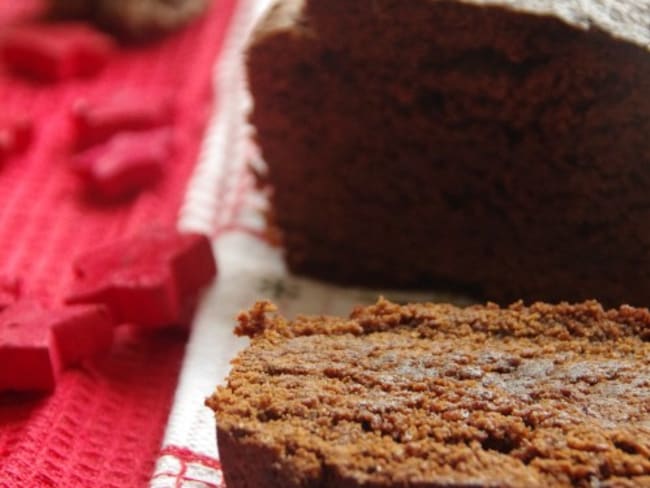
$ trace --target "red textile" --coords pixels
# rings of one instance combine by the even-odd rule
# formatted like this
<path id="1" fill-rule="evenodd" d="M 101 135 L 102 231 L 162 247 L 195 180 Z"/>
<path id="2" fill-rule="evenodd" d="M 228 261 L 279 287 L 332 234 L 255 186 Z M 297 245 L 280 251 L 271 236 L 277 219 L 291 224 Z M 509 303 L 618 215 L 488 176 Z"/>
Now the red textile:
<path id="1" fill-rule="evenodd" d="M 132 234 L 144 224 L 174 224 L 194 163 L 210 106 L 212 63 L 219 52 L 236 0 L 216 0 L 208 16 L 186 29 L 159 42 L 136 48 L 124 48 L 100 75 L 90 80 L 76 80 L 60 84 L 41 84 L 18 78 L 0 67 L 0 114 L 27 114 L 35 123 L 35 139 L 26 154 L 8 159 L 0 169 L 0 271 L 10 276 L 21 276 L 25 291 L 62 299 L 72 278 L 71 263 L 75 256 L 95 245 Z M 144 486 L 148 482 L 159 449 L 175 387 L 186 340 L 180 332 L 133 333 L 123 329 L 110 355 L 63 373 L 55 393 L 49 396 L 20 396 L 0 393 L 0 487 L 119 487 Z M 177 109 L 174 124 L 174 158 L 161 181 L 132 201 L 109 205 L 85 199 L 82 183 L 68 166 L 70 134 L 69 111 L 76 97 L 85 96 L 94 100 L 122 88 L 142 90 L 143 97 L 171 93 Z M 0 34 L 4 24 L 25 16 L 38 7 L 34 1 L 0 2 Z"/>

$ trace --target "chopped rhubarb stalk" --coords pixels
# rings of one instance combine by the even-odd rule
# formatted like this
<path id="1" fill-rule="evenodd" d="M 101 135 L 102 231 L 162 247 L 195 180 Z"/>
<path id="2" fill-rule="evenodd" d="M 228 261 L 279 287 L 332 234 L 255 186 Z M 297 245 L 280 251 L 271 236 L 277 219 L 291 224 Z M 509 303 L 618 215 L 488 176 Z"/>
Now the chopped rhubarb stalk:
<path id="1" fill-rule="evenodd" d="M 47 311 L 39 304 L 32 302 L 20 302 L 6 308 L 0 315 L 0 391 L 11 390 L 21 391 L 38 390 L 53 390 L 62 367 L 60 356 L 52 339 L 51 333 L 44 321 Z"/>
<path id="2" fill-rule="evenodd" d="M 113 338 L 113 323 L 107 309 L 100 305 L 65 306 L 49 307 L 35 300 L 25 299 L 11 304 L 0 313 L 0 391 L 11 390 L 19 391 L 42 390 L 49 391 L 54 389 L 58 377 L 64 367 L 74 365 L 85 359 L 110 349 Z"/>
<path id="3" fill-rule="evenodd" d="M 78 258 L 75 264 L 76 282 L 68 299 L 70 303 L 103 303 L 109 308 L 117 321 L 137 324 L 149 327 L 159 327 L 171 325 L 186 325 L 188 304 L 195 304 L 200 290 L 210 283 L 216 274 L 216 265 L 208 236 L 194 233 L 180 233 L 173 229 L 149 229 L 139 235 L 95 249 Z"/>
<path id="4" fill-rule="evenodd" d="M 114 48 L 114 43 L 110 37 L 86 24 L 79 22 L 68 22 L 66 23 L 35 23 L 13 27 L 3 35 L 0 44 L 0 53 L 5 63 L 15 71 L 40 79 L 53 81 L 76 77 L 92 76 L 104 67 L 108 61 Z"/>
<path id="5" fill-rule="evenodd" d="M 147 99 L 142 93 L 122 93 L 100 102 L 91 102 L 87 100 L 80 100 L 75 103 L 72 112 L 73 123 L 76 131 L 76 147 L 81 148 L 88 147 L 105 141 L 120 132 L 142 131 L 170 125 L 172 121 L 172 109 L 170 103 L 165 99 L 154 101 Z"/>
<path id="6" fill-rule="evenodd" d="M 91 305 L 81 305 L 67 306 L 57 310 L 52 310 L 50 320 L 51 330 L 63 364 L 67 366 L 73 366 L 86 359 L 110 350 L 113 341 L 114 331 L 114 322 L 107 308 L 103 305 L 93 304 Z"/>
<path id="7" fill-rule="evenodd" d="M 171 133 L 169 129 L 159 129 L 151 131 L 123 133 L 116 135 L 105 144 L 91 148 L 75 156 L 73 160 L 73 167 L 86 181 L 90 190 L 105 199 L 117 199 L 132 195 L 156 183 L 164 172 L 164 168 L 171 156 L 172 144 Z"/>

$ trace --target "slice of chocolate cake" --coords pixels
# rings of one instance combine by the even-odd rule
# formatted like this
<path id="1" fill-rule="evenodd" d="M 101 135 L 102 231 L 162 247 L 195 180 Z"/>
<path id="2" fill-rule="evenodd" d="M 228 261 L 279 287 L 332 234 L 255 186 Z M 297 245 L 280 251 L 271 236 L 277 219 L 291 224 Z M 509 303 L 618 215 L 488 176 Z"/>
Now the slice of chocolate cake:
<path id="1" fill-rule="evenodd" d="M 607 304 L 647 305 L 650 299 L 650 122 L 650 2 L 646 0 L 619 1 L 573 0 L 356 0 L 290 0 L 278 2 L 259 27 L 248 49 L 247 68 L 254 104 L 251 120 L 268 169 L 274 223 L 281 230 L 288 263 L 292 271 L 348 284 L 419 287 L 444 285 L 462 288 L 503 304 L 519 299 L 552 301 L 598 299 Z"/>
<path id="2" fill-rule="evenodd" d="M 428 304 L 399 306 L 381 299 L 376 305 L 355 310 L 349 318 L 303 317 L 290 321 L 275 315 L 271 303 L 260 303 L 239 317 L 238 333 L 252 336 L 252 344 L 236 358 L 226 384 L 205 402 L 216 412 L 220 456 L 228 488 L 477 487 L 650 487 L 650 312 L 626 306 L 606 311 L 597 303 L 523 306 L 519 303 L 503 309 L 495 305 L 464 307 Z"/>

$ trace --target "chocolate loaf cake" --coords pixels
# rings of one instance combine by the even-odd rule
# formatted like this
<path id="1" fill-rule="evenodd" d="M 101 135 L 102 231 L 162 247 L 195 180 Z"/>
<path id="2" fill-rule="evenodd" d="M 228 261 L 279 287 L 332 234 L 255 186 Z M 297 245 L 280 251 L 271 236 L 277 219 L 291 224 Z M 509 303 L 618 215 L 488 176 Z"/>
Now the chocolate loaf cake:
<path id="1" fill-rule="evenodd" d="M 255 104 L 250 118 L 269 171 L 266 178 L 272 189 L 272 220 L 282 233 L 288 263 L 292 271 L 347 284 L 413 287 L 447 286 L 504 304 L 518 299 L 551 301 L 597 299 L 606 304 L 648 305 L 650 300 L 650 116 L 650 2 L 646 0 L 411 0 L 284 0 L 275 5 L 257 31 L 247 51 L 248 80 Z"/>
<path id="2" fill-rule="evenodd" d="M 275 307 L 264 301 L 239 317 L 238 333 L 252 336 L 252 344 L 236 358 L 226 384 L 205 402 L 216 412 L 219 452 L 228 488 L 477 487 L 650 487 L 650 312 L 626 306 L 606 311 L 597 303 L 523 306 L 519 303 L 503 309 L 495 305 L 464 307 L 428 304 L 400 306 L 381 299 L 376 305 L 355 310 L 349 318 L 301 317 L 291 322 L 272 313 Z"/>

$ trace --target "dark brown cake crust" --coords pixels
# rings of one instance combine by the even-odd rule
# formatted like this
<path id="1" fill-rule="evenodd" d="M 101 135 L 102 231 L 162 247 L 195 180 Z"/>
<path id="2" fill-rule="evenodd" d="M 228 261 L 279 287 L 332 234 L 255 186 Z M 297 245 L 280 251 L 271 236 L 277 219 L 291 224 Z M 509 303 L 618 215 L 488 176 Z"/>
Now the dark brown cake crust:
<path id="1" fill-rule="evenodd" d="M 453 285 L 504 304 L 519 299 L 548 301 L 598 299 L 607 304 L 647 305 L 650 295 L 650 177 L 650 1 L 612 2 L 561 0 L 523 1 L 450 1 L 404 0 L 308 0 L 279 3 L 259 29 L 248 53 L 249 82 L 255 102 L 251 119 L 268 168 L 274 223 L 282 232 L 288 265 L 295 272 L 349 284 L 418 287 Z"/>
<path id="2" fill-rule="evenodd" d="M 274 307 L 260 302 L 250 312 L 240 315 L 238 333 L 252 336 L 252 345 L 237 357 L 227 383 L 205 402 L 216 412 L 220 456 L 228 488 L 279 487 L 379 487 L 633 487 L 650 486 L 650 312 L 629 307 L 606 311 L 597 303 L 498 307 L 493 305 L 462 308 L 431 304 L 399 306 L 381 299 L 375 306 L 356 309 L 349 318 L 301 317 L 292 322 L 273 316 Z"/>

